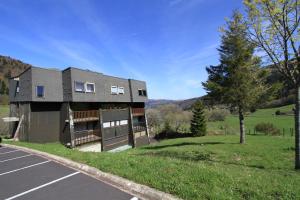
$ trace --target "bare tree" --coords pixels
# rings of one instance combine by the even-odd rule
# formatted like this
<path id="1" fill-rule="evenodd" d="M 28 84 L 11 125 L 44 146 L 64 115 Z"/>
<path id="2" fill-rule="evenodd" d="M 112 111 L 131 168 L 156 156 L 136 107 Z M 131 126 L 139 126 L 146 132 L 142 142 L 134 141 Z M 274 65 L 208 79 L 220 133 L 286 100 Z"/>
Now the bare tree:
<path id="1" fill-rule="evenodd" d="M 271 62 L 276 68 L 295 89 L 295 131 L 296 129 L 295 138 L 295 168 L 300 170 L 300 140 L 299 135 L 300 131 L 299 122 L 300 118 L 299 114 L 300 104 L 300 66 L 299 43 L 300 29 L 299 31 L 300 15 L 300 4 L 299 0 L 243 0 L 246 7 L 247 17 L 247 21 L 249 28 L 249 33 L 250 37 L 257 46 L 264 51 Z"/>

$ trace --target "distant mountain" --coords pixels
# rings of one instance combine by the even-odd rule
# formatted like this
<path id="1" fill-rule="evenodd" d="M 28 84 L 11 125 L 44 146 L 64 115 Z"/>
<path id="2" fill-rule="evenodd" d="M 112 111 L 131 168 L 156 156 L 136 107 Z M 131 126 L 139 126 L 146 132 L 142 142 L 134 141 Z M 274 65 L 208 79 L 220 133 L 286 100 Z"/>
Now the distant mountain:
<path id="1" fill-rule="evenodd" d="M 177 105 L 183 109 L 186 110 L 190 109 L 193 104 L 199 99 L 203 98 L 201 97 L 195 97 L 197 98 L 192 98 L 184 100 L 176 100 L 158 99 L 149 99 L 146 103 L 146 108 L 155 108 L 159 106 L 169 104 L 173 104 Z"/>

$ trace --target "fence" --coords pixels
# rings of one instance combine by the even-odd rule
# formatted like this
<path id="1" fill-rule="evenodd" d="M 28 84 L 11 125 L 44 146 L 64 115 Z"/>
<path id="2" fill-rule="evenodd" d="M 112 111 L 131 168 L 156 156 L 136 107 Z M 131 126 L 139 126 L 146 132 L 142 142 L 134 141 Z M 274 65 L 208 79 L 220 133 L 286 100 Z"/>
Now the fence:
<path id="1" fill-rule="evenodd" d="M 294 128 L 282 128 L 277 135 L 280 136 L 289 136 L 293 137 L 295 134 Z M 255 130 L 255 128 L 251 129 L 246 129 L 246 131 L 245 131 L 247 135 L 272 135 L 270 134 L 269 134 L 261 132 Z M 233 134 L 232 128 L 231 130 L 229 130 L 225 128 L 224 129 L 220 129 L 220 131 L 223 131 L 225 135 L 228 135 Z M 239 131 L 234 131 L 234 133 L 237 132 Z"/>

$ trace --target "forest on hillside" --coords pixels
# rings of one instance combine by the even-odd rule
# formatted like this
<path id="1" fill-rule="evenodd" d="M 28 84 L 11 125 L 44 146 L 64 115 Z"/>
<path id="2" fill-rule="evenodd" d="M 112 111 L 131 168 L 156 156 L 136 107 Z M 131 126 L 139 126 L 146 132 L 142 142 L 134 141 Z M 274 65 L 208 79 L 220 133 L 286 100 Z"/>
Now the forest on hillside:
<path id="1" fill-rule="evenodd" d="M 8 78 L 16 76 L 31 66 L 30 64 L 27 64 L 19 60 L 12 58 L 8 56 L 4 56 L 0 55 L 0 104 L 8 104 L 8 99 L 9 89 Z"/>

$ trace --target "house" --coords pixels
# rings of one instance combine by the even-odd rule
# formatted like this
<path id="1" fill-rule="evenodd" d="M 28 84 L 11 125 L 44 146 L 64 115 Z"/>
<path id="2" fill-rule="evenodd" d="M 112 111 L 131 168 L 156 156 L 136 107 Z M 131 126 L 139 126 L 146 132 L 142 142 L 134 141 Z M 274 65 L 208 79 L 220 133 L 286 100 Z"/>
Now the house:
<path id="1" fill-rule="evenodd" d="M 131 79 L 126 79 L 105 75 L 104 74 L 70 67 L 62 71 L 54 69 L 48 69 L 35 67 L 31 67 L 26 70 L 16 77 L 9 78 L 10 117 L 18 120 L 10 124 L 10 132 L 13 137 L 17 137 L 22 141 L 46 143 L 59 141 L 64 144 L 68 144 L 74 147 L 91 142 L 99 141 L 101 144 L 101 150 L 104 151 L 125 145 L 130 145 L 133 147 L 143 143 L 148 134 L 144 107 L 147 99 L 147 91 L 145 82 Z"/>

